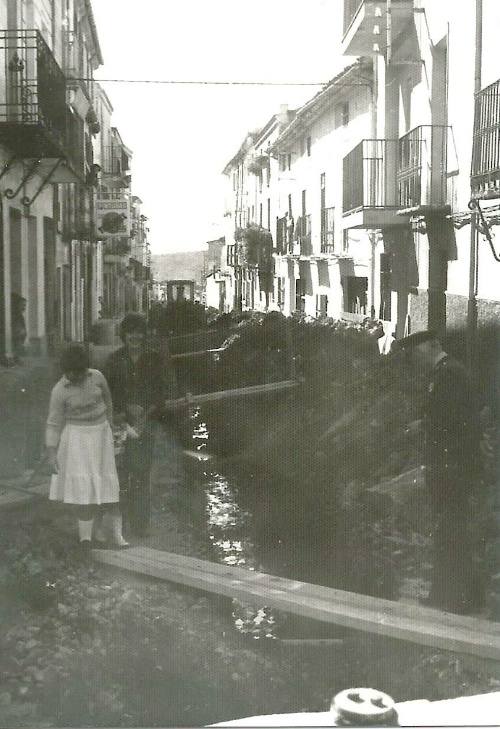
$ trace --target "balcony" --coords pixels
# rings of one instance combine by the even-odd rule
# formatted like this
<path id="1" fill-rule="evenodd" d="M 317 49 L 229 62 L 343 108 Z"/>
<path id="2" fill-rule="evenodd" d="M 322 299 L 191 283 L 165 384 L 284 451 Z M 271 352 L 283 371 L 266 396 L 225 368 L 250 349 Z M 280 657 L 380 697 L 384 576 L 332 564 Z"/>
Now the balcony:
<path id="1" fill-rule="evenodd" d="M 398 169 L 397 173 L 398 207 L 404 210 L 417 210 L 421 208 L 438 208 L 446 205 L 448 136 L 449 126 L 428 125 L 416 127 L 401 138 L 398 143 Z"/>
<path id="2" fill-rule="evenodd" d="M 475 99 L 475 115 L 473 141 L 471 176 L 471 189 L 473 198 L 479 199 L 500 198 L 500 80 L 478 92 Z"/>
<path id="3" fill-rule="evenodd" d="M 130 239 L 124 237 L 116 237 L 106 240 L 103 247 L 104 263 L 120 263 L 128 257 L 131 251 L 131 244 Z"/>
<path id="4" fill-rule="evenodd" d="M 298 253 L 300 256 L 309 257 L 312 253 L 311 219 L 311 218 L 311 215 L 305 215 L 297 219 L 297 233 Z"/>
<path id="5" fill-rule="evenodd" d="M 377 228 L 389 225 L 396 225 L 404 223 L 395 217 L 397 202 L 396 176 L 398 144 L 397 140 L 367 139 L 358 144 L 343 160 L 343 215 L 345 228 Z"/>
<path id="6" fill-rule="evenodd" d="M 321 213 L 321 254 L 334 254 L 334 207 L 324 208 Z"/>
<path id="7" fill-rule="evenodd" d="M 343 206 L 344 228 L 371 228 L 404 224 L 404 219 L 397 212 L 416 212 L 422 209 L 440 209 L 446 204 L 447 174 L 447 157 L 449 128 L 445 126 L 418 126 L 398 140 L 364 140 L 344 158 L 343 171 Z"/>
<path id="8" fill-rule="evenodd" d="M 342 54 L 350 56 L 369 56 L 384 53 L 387 48 L 388 34 L 388 22 L 386 4 L 383 0 L 344 0 L 344 21 L 342 45 Z M 397 39 L 413 16 L 413 0 L 392 0 L 390 20 L 390 39 L 392 43 Z"/>
<path id="9" fill-rule="evenodd" d="M 0 141 L 22 158 L 59 158 L 68 156 L 71 130 L 70 125 L 71 114 L 66 102 L 66 80 L 51 51 L 38 30 L 0 30 Z"/>

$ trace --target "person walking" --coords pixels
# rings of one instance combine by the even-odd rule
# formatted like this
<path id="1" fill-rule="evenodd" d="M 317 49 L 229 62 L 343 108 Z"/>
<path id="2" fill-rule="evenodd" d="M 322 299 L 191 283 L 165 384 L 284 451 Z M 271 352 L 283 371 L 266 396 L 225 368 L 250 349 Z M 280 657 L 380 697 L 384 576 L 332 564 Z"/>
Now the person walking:
<path id="1" fill-rule="evenodd" d="M 79 539 L 83 554 L 87 554 L 92 547 L 93 522 L 102 520 L 103 527 L 109 536 L 111 544 L 117 547 L 128 546 L 122 535 L 121 515 L 119 505 L 119 484 L 115 461 L 112 428 L 112 404 L 110 392 L 104 376 L 101 372 L 88 366 L 88 357 L 85 347 L 79 344 L 72 344 L 65 349 L 61 357 L 62 376 L 52 389 L 46 426 L 46 438 L 47 461 L 53 473 L 50 486 L 49 499 L 71 505 L 77 518 Z"/>
<path id="2" fill-rule="evenodd" d="M 171 358 L 167 349 L 161 353 L 147 346 L 147 320 L 142 314 L 131 312 L 124 316 L 119 330 L 123 345 L 108 357 L 104 370 L 111 392 L 116 422 L 129 424 L 138 437 L 129 437 L 125 441 L 119 469 L 122 509 L 123 515 L 133 534 L 139 537 L 148 536 L 151 508 L 151 488 L 150 481 L 155 435 L 155 415 L 159 415 L 164 408 L 165 400 L 178 397 L 178 386 Z"/>
<path id="3" fill-rule="evenodd" d="M 425 482 L 435 521 L 433 537 L 434 561 L 429 595 L 420 600 L 422 604 L 458 614 L 470 614 L 480 611 L 485 605 L 485 591 L 472 555 L 471 541 L 468 536 L 470 499 L 473 494 L 477 494 L 481 479 L 480 444 L 481 440 L 480 399 L 466 368 L 443 349 L 436 332 L 426 330 L 417 332 L 397 341 L 393 346 L 395 351 L 404 353 L 415 370 L 428 376 L 427 391 L 423 409 L 424 456 Z"/>

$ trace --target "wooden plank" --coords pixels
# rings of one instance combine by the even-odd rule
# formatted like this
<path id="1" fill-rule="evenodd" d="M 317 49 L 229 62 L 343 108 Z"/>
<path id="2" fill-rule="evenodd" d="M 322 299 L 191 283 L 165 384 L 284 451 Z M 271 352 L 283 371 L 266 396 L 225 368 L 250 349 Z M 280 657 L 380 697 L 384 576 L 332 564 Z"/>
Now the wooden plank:
<path id="1" fill-rule="evenodd" d="M 167 337 L 158 337 L 158 340 L 165 339 L 172 354 L 177 354 L 192 350 L 199 350 L 204 347 L 206 349 L 213 347 L 220 347 L 229 335 L 229 331 L 225 330 L 203 330 L 205 331 Z"/>
<path id="2" fill-rule="evenodd" d="M 271 393 L 296 387 L 299 383 L 294 380 L 287 380 L 276 382 L 242 388 L 236 388 L 200 394 L 189 394 L 185 397 L 165 401 L 164 408 L 175 408 L 189 404 L 195 404 L 207 402 L 211 402 L 232 397 L 239 397 Z"/>
<path id="3" fill-rule="evenodd" d="M 186 352 L 174 354 L 171 354 L 171 359 L 179 359 L 191 357 L 196 356 L 207 355 L 207 354 L 211 355 L 218 352 L 222 351 L 226 348 L 221 347 L 219 348 L 210 349 L 206 349 L 190 352 Z"/>
<path id="4" fill-rule="evenodd" d="M 301 594 L 330 599 L 334 593 L 337 602 L 373 609 L 381 613 L 391 614 L 395 613 L 410 618 L 424 619 L 432 612 L 434 622 L 451 627 L 461 626 L 468 627 L 473 620 L 474 629 L 492 633 L 500 636 L 500 623 L 462 616 L 424 607 L 417 604 L 402 603 L 375 597 L 322 586 L 236 567 L 232 565 L 224 564 L 144 547 L 141 547 L 141 558 L 164 565 L 174 564 L 187 570 L 193 569 L 199 572 L 206 572 L 224 579 L 229 576 L 234 576 L 234 571 L 244 575 L 247 582 L 266 580 L 276 585 L 283 585 L 286 589 L 295 591 Z"/>
<path id="5" fill-rule="evenodd" d="M 143 574 L 230 597 L 258 603 L 314 619 L 362 631 L 496 660 L 500 660 L 500 624 L 476 618 L 450 614 L 417 605 L 410 605 L 310 584 L 266 574 L 142 547 L 133 547 L 122 551 L 94 550 L 94 558 L 100 562 Z"/>

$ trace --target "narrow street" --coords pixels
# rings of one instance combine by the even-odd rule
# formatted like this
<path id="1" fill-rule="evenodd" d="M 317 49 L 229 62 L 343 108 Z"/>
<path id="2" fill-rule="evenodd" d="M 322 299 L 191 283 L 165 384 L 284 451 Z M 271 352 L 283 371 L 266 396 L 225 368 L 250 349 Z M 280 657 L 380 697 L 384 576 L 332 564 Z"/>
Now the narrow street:
<path id="1" fill-rule="evenodd" d="M 413 708 L 435 701 L 439 726 L 460 718 L 481 726 L 476 709 L 500 701 L 500 178 L 500 0 L 438 0 L 345 0 L 292 5 L 287 1 L 182 0 L 0 0 L 0 727 L 145 727 L 204 726 L 271 714 L 296 714 L 290 724 L 320 720 L 339 725 L 396 720 L 391 706 L 413 701 L 401 725 L 411 725 Z M 348 705 L 330 707 L 339 691 Z"/>
<path id="2" fill-rule="evenodd" d="M 97 563 L 82 565 L 76 556 L 77 537 L 74 520 L 46 499 L 47 477 L 34 472 L 29 484 L 43 494 L 22 505 L 4 505 L 0 510 L 2 526 L 0 544 L 3 582 L 0 723 L 5 726 L 199 726 L 244 716 L 267 713 L 326 710 L 334 693 L 354 684 L 379 687 L 399 702 L 419 698 L 434 699 L 499 690 L 498 666 L 471 656 L 449 654 L 409 643 L 327 625 L 257 605 L 248 604 L 116 570 Z M 243 470 L 239 475 L 228 459 L 199 460 L 192 456 L 210 453 L 210 424 L 193 408 L 167 430 L 157 431 L 153 475 L 154 511 L 150 538 L 131 542 L 156 549 L 314 581 L 323 584 L 338 584 L 338 560 L 328 545 L 305 519 L 297 523 L 292 510 L 283 509 L 285 493 L 275 485 L 267 491 Z M 407 599 L 415 599 L 415 583 L 412 579 L 406 581 Z M 318 526 L 319 511 L 310 518 Z M 271 534 L 266 525 L 276 524 Z"/>

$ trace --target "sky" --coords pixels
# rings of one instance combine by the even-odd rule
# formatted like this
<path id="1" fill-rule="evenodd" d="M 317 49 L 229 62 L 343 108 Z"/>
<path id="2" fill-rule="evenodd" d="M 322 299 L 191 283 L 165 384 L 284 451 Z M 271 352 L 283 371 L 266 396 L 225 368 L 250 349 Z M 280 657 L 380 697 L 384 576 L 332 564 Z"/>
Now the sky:
<path id="1" fill-rule="evenodd" d="M 95 73 L 114 107 L 112 122 L 132 152 L 132 192 L 143 201 L 142 211 L 148 218 L 150 248 L 153 254 L 204 249 L 206 241 L 222 236 L 224 201 L 222 169 L 238 150 L 248 131 L 260 128 L 286 103 L 291 109 L 300 107 L 340 70 L 344 63 L 335 52 L 342 37 L 342 0 L 254 0 L 250 3 L 236 0 L 91 0 L 104 63 Z M 132 83 L 138 81 L 200 81 L 200 84 Z M 249 82 L 253 85 L 222 85 L 223 81 Z M 110 82 L 103 79 L 121 79 L 128 83 Z M 258 85 L 255 81 L 281 85 Z"/>

